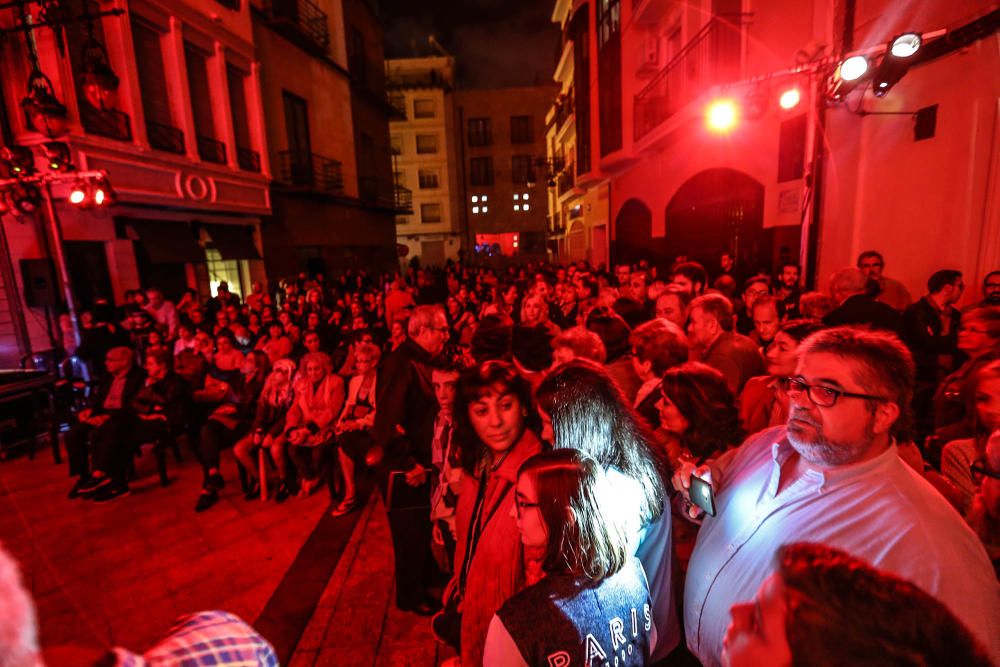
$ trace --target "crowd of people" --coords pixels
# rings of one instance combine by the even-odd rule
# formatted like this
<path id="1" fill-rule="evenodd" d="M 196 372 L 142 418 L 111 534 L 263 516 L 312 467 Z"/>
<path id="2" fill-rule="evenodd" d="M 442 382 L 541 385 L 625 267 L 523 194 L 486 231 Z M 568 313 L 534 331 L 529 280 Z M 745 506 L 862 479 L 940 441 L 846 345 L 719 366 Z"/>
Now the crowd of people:
<path id="1" fill-rule="evenodd" d="M 987 665 L 1000 659 L 1000 272 L 980 276 L 979 293 L 958 311 L 966 283 L 960 270 L 936 271 L 919 300 L 884 272 L 884 256 L 872 250 L 830 278 L 827 292 L 802 292 L 799 266 L 784 262 L 773 274 L 742 272 L 730 254 L 710 269 L 682 258 L 670 267 L 530 264 L 502 269 L 455 264 L 391 275 L 349 271 L 335 281 L 301 275 L 271 292 L 258 282 L 242 300 L 223 283 L 206 303 L 192 290 L 175 304 L 156 289 L 130 292 L 122 309 L 101 305 L 86 315 L 78 357 L 90 365 L 93 386 L 67 438 L 73 498 L 107 503 L 127 496 L 140 446 L 152 443 L 166 485 L 168 455 L 189 446 L 201 462 L 204 482 L 194 510 L 207 511 L 226 493 L 220 458 L 231 448 L 242 472 L 246 500 L 262 499 L 270 476 L 275 503 L 329 489 L 335 517 L 358 510 L 361 486 L 372 476 L 386 505 L 394 553 L 396 606 L 430 618 L 437 639 L 454 647 L 460 665 L 689 664 L 692 658 L 705 665 L 959 664 Z"/>

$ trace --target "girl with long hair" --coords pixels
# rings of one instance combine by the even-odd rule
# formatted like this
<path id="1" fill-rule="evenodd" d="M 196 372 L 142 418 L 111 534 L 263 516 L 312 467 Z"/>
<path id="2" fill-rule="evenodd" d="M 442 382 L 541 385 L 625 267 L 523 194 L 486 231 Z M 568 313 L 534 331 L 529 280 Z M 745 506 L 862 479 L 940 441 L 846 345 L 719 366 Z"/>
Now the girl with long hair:
<path id="1" fill-rule="evenodd" d="M 599 652 L 615 656 L 615 665 L 646 665 L 655 634 L 649 589 L 640 562 L 630 553 L 626 527 L 614 510 L 614 492 L 602 466 L 594 459 L 575 449 L 562 449 L 536 455 L 522 465 L 517 478 L 514 513 L 524 548 L 543 550 L 543 579 L 510 598 L 493 617 L 488 631 L 483 663 L 485 667 L 563 664 L 553 660 L 556 656 L 579 657 L 581 665 L 589 663 L 584 657 Z"/>
<path id="2" fill-rule="evenodd" d="M 614 506 L 617 516 L 624 521 L 629 541 L 629 553 L 638 556 L 649 580 L 657 638 L 652 654 L 653 662 L 666 657 L 680 641 L 680 634 L 672 583 L 672 559 L 671 515 L 669 511 L 666 482 L 669 478 L 669 465 L 655 447 L 654 436 L 646 422 L 638 415 L 609 374 L 602 366 L 585 359 L 575 359 L 556 368 L 539 386 L 536 395 L 544 438 L 549 439 L 556 449 L 576 448 L 594 458 L 604 469 L 614 490 Z"/>

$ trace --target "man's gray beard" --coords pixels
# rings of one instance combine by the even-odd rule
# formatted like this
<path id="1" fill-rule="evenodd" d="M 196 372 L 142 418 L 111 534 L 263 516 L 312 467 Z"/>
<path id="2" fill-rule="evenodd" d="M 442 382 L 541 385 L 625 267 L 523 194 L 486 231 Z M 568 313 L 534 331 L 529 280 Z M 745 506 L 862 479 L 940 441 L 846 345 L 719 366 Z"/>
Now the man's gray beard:
<path id="1" fill-rule="evenodd" d="M 816 430 L 817 437 L 815 442 L 798 438 L 790 428 L 787 432 L 787 436 L 790 444 L 807 462 L 826 467 L 847 465 L 854 463 L 859 453 L 866 450 L 874 438 L 873 425 L 870 420 L 866 425 L 864 443 L 841 443 L 829 440 Z"/>

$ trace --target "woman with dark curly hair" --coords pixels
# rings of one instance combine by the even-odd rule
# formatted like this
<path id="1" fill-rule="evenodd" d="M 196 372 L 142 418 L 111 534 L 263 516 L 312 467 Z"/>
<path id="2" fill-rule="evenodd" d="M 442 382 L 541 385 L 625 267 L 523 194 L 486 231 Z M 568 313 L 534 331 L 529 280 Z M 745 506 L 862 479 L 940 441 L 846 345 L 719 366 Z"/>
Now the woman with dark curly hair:
<path id="1" fill-rule="evenodd" d="M 511 364 L 503 361 L 488 361 L 461 376 L 454 405 L 455 437 L 460 446 L 463 474 L 455 516 L 456 532 L 455 575 L 445 594 L 446 608 L 457 608 L 461 610 L 460 640 L 446 636 L 435 619 L 435 630 L 440 638 L 459 644 L 462 665 L 481 665 L 488 626 L 493 616 L 506 600 L 541 576 L 542 553 L 526 553 L 520 539 L 513 511 L 517 473 L 524 461 L 542 450 L 542 444 L 535 432 L 538 421 L 533 406 L 530 387 Z"/>
<path id="2" fill-rule="evenodd" d="M 743 442 L 745 432 L 741 426 L 735 398 L 723 375 L 714 368 L 699 362 L 688 362 L 667 371 L 660 386 L 660 399 L 657 405 L 661 419 L 661 428 L 668 434 L 668 445 L 667 450 L 674 468 L 680 459 L 692 459 L 700 464 Z"/>

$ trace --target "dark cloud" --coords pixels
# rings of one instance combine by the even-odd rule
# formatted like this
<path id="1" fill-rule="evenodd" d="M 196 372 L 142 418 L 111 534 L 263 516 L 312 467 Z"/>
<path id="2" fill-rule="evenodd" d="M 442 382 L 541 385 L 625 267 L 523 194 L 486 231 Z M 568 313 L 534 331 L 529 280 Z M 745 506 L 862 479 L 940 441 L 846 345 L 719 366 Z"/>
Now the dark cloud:
<path id="1" fill-rule="evenodd" d="M 431 34 L 455 57 L 460 86 L 469 87 L 484 87 L 526 85 L 550 81 L 556 60 L 559 38 L 558 27 L 550 21 L 552 3 L 541 0 L 470 0 L 459 2 L 444 0 L 386 0 L 381 6 L 386 32 L 386 51 L 389 58 L 429 54 L 428 38 Z"/>

